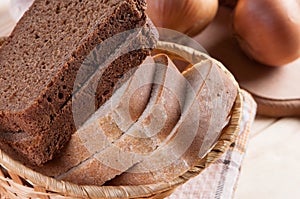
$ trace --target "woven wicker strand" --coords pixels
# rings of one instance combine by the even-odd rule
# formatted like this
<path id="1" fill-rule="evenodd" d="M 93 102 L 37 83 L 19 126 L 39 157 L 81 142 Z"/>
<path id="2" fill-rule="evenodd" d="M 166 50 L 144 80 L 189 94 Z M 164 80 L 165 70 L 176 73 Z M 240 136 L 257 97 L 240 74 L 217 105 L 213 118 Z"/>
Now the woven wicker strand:
<path id="1" fill-rule="evenodd" d="M 0 150 L 0 193 L 9 198 L 32 198 L 53 199 L 82 198 L 163 198 L 171 194 L 175 188 L 184 183 L 191 178 L 196 176 L 200 173 L 223 154 L 235 140 L 239 129 L 239 125 L 241 118 L 242 97 L 239 90 L 239 92 L 232 110 L 231 118 L 227 127 L 223 129 L 221 136 L 213 148 L 205 157 L 200 160 L 196 166 L 172 181 L 167 183 L 163 182 L 149 185 L 131 186 L 81 186 L 67 182 L 57 180 L 53 178 L 45 176 L 30 169 L 9 157 L 9 156 Z M 205 54 L 188 47 L 172 43 L 164 42 L 159 42 L 157 48 L 158 49 L 172 54 L 172 57 L 175 56 L 181 57 L 193 64 L 209 59 L 214 60 L 220 68 L 222 70 L 229 76 L 239 89 L 238 85 L 234 78 L 221 63 L 213 59 Z"/>

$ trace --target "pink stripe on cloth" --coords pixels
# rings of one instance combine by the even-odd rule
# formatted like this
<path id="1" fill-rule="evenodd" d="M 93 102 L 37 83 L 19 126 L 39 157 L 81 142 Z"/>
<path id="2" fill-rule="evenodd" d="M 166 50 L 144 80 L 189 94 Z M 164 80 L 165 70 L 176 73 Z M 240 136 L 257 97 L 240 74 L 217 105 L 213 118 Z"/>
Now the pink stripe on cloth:
<path id="1" fill-rule="evenodd" d="M 249 136 L 252 124 L 254 120 L 256 112 L 256 104 L 252 97 L 246 91 L 242 91 L 243 99 L 244 99 L 242 120 L 240 124 L 240 129 L 239 136 L 235 142 L 231 146 L 229 150 L 218 160 L 214 163 L 208 168 L 199 175 L 175 190 L 175 192 L 167 199 L 193 199 L 197 198 L 204 199 L 228 199 L 233 198 L 234 193 L 239 175 L 242 162 L 248 144 Z"/>

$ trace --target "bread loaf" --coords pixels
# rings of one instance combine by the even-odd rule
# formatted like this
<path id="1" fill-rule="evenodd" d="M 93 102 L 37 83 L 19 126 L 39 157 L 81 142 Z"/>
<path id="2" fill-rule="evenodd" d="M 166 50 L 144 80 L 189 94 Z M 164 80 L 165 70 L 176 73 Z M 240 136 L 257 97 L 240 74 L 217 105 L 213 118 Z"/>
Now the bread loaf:
<path id="1" fill-rule="evenodd" d="M 225 73 L 217 66 L 217 62 L 210 60 L 203 61 L 181 74 L 176 70 L 170 73 L 170 68 L 176 69 L 171 61 L 163 55 L 159 55 L 154 58 L 156 63 L 168 65 L 167 70 L 156 65 L 155 72 L 147 78 L 146 74 L 150 74 L 150 68 L 143 63 L 128 82 L 124 83 L 122 87 L 115 92 L 111 99 L 104 104 L 73 136 L 61 156 L 36 170 L 44 174 L 60 179 L 83 185 L 100 185 L 104 183 L 111 185 L 131 185 L 150 184 L 174 179 L 194 166 L 213 146 L 221 132 L 229 120 L 231 110 L 237 94 L 237 87 Z M 142 87 L 144 92 L 142 99 L 137 96 L 132 98 L 128 97 L 137 89 L 136 85 L 143 85 L 153 78 L 154 83 L 151 89 L 151 96 L 149 100 L 150 87 Z M 136 112 L 135 117 L 127 117 L 132 112 Z M 128 111 L 127 107 L 131 107 L 132 111 Z M 149 57 L 145 62 L 151 62 Z"/>
<path id="2" fill-rule="evenodd" d="M 50 161 L 41 167 L 33 167 L 33 169 L 42 173 L 48 176 L 57 177 L 63 174 L 77 165 L 91 157 L 93 154 L 106 148 L 114 141 L 118 139 L 122 136 L 123 132 L 121 128 L 125 130 L 134 124 L 143 112 L 148 102 L 150 96 L 155 70 L 154 60 L 149 56 L 144 62 L 126 82 L 118 89 L 114 93 L 112 97 L 103 105 L 87 120 L 83 126 L 72 135 L 70 141 L 62 151 L 59 156 Z"/>
<path id="3" fill-rule="evenodd" d="M 185 107 L 182 117 L 173 130 L 167 143 L 156 150 L 148 157 L 108 183 L 110 185 L 136 185 L 157 183 L 163 181 L 168 182 L 184 173 L 195 165 L 209 150 L 213 146 L 221 132 L 228 122 L 229 115 L 237 94 L 237 87 L 219 67 L 212 60 L 208 60 L 196 65 L 184 73 L 185 78 L 189 81 L 191 86 L 188 90 Z"/>
<path id="4" fill-rule="evenodd" d="M 157 38 L 156 33 L 151 23 L 147 23 L 145 12 L 145 1 L 127 0 L 114 0 L 110 1 L 98 0 L 84 0 L 80 1 L 64 0 L 36 0 L 18 23 L 10 36 L 0 49 L 0 141 L 10 147 L 27 161 L 33 164 L 40 165 L 53 158 L 61 149 L 69 139 L 72 133 L 76 131 L 76 126 L 80 125 L 90 116 L 91 112 L 84 112 L 82 121 L 75 125 L 72 110 L 72 103 L 75 94 L 79 97 L 87 92 L 79 92 L 83 84 L 100 68 L 102 74 L 96 92 L 95 104 L 99 107 L 110 97 L 115 84 L 126 72 L 140 64 L 150 52 Z M 138 29 L 138 31 L 130 31 L 109 43 L 104 41 L 123 32 L 131 29 Z M 76 81 L 78 71 L 82 66 L 86 71 L 80 81 Z M 105 59 L 111 55 L 117 55 L 112 62 L 106 63 Z"/>
<path id="5" fill-rule="evenodd" d="M 153 86 L 150 99 L 146 109 L 136 123 L 131 126 L 120 138 L 115 140 L 112 145 L 91 155 L 91 157 L 78 165 L 74 166 L 71 170 L 56 178 L 73 182 L 79 184 L 100 185 L 120 174 L 128 169 L 148 156 L 148 154 L 154 151 L 163 143 L 178 121 L 180 117 L 183 106 L 185 95 L 186 84 L 185 80 L 176 67 L 165 55 L 157 55 L 154 59 L 157 64 Z"/>

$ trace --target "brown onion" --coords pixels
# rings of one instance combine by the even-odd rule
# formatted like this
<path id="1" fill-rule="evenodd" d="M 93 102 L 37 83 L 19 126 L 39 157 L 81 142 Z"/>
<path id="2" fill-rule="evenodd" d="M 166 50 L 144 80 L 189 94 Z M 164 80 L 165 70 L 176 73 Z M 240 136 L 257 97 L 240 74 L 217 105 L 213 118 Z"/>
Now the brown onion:
<path id="1" fill-rule="evenodd" d="M 175 30 L 186 34 L 190 36 L 194 36 L 198 34 L 202 30 L 212 21 L 216 14 L 218 9 L 218 0 L 147 0 L 147 13 L 153 22 L 157 27 L 160 27 Z"/>
<path id="2" fill-rule="evenodd" d="M 234 12 L 233 19 L 233 27 L 237 36 L 241 48 L 252 58 L 264 64 L 272 66 L 282 66 L 300 57 L 300 0 L 239 0 Z"/>

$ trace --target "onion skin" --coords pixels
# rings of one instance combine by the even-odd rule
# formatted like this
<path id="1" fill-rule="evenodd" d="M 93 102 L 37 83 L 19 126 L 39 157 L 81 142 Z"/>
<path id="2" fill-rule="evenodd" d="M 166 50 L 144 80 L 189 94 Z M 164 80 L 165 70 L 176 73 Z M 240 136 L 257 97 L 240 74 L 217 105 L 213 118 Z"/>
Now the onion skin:
<path id="1" fill-rule="evenodd" d="M 194 36 L 201 32 L 208 24 L 212 21 L 216 14 L 218 9 L 218 0 L 147 0 L 147 8 L 146 12 L 150 18 L 153 22 L 155 26 L 175 30 L 181 32 L 190 36 Z"/>
<path id="2" fill-rule="evenodd" d="M 266 65 L 275 66 L 282 66 L 295 60 L 300 57 L 300 0 L 239 0 L 233 14 L 233 27 L 239 43 L 241 47 L 248 56 Z"/>

